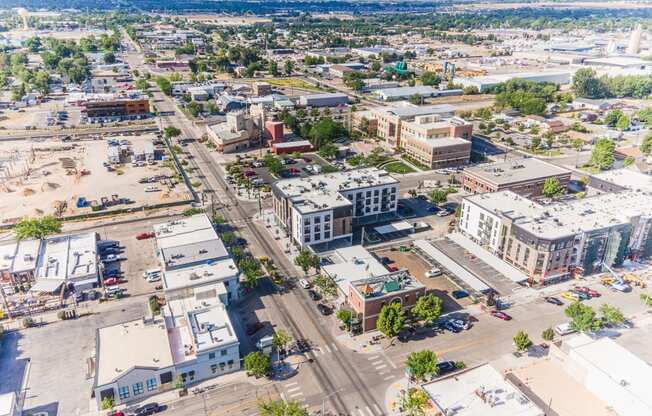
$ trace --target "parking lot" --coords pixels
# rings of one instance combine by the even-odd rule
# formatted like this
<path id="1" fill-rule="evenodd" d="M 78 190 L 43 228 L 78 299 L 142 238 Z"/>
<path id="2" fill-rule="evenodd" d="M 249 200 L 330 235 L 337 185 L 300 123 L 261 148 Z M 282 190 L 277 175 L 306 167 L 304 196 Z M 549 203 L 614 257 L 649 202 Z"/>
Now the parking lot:
<path id="1" fill-rule="evenodd" d="M 177 184 L 174 171 L 167 162 L 160 160 L 165 154 L 165 149 L 158 150 L 159 158 L 150 164 L 144 163 L 134 166 L 129 155 L 124 156 L 121 164 L 115 164 L 108 168 L 108 145 L 106 140 L 65 141 L 19 141 L 5 142 L 0 150 L 0 160 L 8 161 L 12 168 L 2 172 L 0 179 L 0 213 L 5 221 L 26 216 L 57 215 L 69 216 L 105 210 L 131 208 L 189 199 L 189 194 L 183 183 Z M 118 136 L 119 140 L 126 141 L 132 150 L 141 149 L 155 137 L 150 134 L 143 135 Z M 159 178 L 149 183 L 140 183 L 149 178 Z M 86 201 L 85 206 L 80 204 L 80 197 Z"/>
<path id="2" fill-rule="evenodd" d="M 40 411 L 46 411 L 48 416 L 63 416 L 85 414 L 90 410 L 92 379 L 90 371 L 93 367 L 89 361 L 95 350 L 95 329 L 142 317 L 145 311 L 145 303 L 142 297 L 109 302 L 102 305 L 102 310 L 87 316 L 83 316 L 75 320 L 61 321 L 40 327 L 9 333 L 4 337 L 0 351 L 0 366 L 3 370 L 0 379 L 0 393 L 19 392 L 24 384 L 26 391 L 26 398 L 23 414 L 30 414 Z M 117 301 L 121 307 L 115 307 Z"/>
<path id="3" fill-rule="evenodd" d="M 388 257 L 397 268 L 406 268 L 416 279 L 427 287 L 428 291 L 432 292 L 442 299 L 444 312 L 451 312 L 467 306 L 470 302 L 469 298 L 461 299 L 453 299 L 451 293 L 459 288 L 454 284 L 444 275 L 437 277 L 430 278 L 425 276 L 425 273 L 434 267 L 427 262 L 414 252 L 408 251 L 402 252 L 398 250 L 384 249 L 374 252 L 379 258 Z"/>

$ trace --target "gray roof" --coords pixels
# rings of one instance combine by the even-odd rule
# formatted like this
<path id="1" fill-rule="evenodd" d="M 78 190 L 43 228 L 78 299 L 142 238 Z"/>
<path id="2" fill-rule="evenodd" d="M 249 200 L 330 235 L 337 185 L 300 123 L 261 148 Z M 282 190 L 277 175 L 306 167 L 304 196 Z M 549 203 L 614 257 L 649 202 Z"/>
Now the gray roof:
<path id="1" fill-rule="evenodd" d="M 414 117 L 422 115 L 440 114 L 449 113 L 455 113 L 455 107 L 451 105 L 447 104 L 438 105 L 413 107 L 403 106 L 405 107 L 394 107 L 387 108 L 387 111 L 397 116 L 402 117 Z"/>
<path id="2" fill-rule="evenodd" d="M 516 183 L 541 178 L 546 178 L 571 173 L 566 169 L 535 158 L 527 158 L 515 160 L 486 164 L 465 168 L 464 172 L 499 185 L 503 185 L 511 183 Z"/>

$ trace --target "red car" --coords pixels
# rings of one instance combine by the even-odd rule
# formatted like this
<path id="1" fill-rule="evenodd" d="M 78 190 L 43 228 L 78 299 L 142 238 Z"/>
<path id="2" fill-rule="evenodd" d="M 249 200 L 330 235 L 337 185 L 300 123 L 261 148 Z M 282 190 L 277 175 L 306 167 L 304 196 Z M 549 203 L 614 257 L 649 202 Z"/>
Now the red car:
<path id="1" fill-rule="evenodd" d="M 116 285 L 120 283 L 120 280 L 117 278 L 113 277 L 104 280 L 104 285 L 107 286 L 111 286 Z"/>
<path id="2" fill-rule="evenodd" d="M 574 290 L 585 293 L 587 295 L 592 298 L 599 297 L 602 295 L 598 292 L 587 287 L 575 287 Z"/>
<path id="3" fill-rule="evenodd" d="M 136 237 L 137 240 L 142 240 L 152 238 L 156 235 L 155 234 L 154 232 L 142 232 L 144 233 L 137 234 Z"/>
<path id="4" fill-rule="evenodd" d="M 244 176 L 249 177 L 255 176 L 256 174 L 257 173 L 251 170 L 249 170 L 244 172 Z"/>
<path id="5" fill-rule="evenodd" d="M 505 313 L 501 311 L 495 310 L 490 311 L 491 315 L 499 319 L 503 320 L 508 321 L 512 319 L 512 317 Z"/>

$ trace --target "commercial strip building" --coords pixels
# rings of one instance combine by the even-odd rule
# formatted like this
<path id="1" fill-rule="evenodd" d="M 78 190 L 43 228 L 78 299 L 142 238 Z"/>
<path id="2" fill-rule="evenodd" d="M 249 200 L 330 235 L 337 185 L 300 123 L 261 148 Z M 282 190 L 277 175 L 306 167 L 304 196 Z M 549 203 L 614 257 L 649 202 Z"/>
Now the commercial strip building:
<path id="1" fill-rule="evenodd" d="M 524 272 L 532 282 L 548 283 L 578 275 L 588 275 L 601 271 L 603 263 L 609 266 L 620 266 L 626 258 L 648 258 L 652 252 L 652 194 L 627 190 L 619 193 L 606 193 L 586 198 L 543 205 L 510 191 L 480 194 L 463 198 L 459 226 L 460 231 L 480 246 Z"/>
<path id="2" fill-rule="evenodd" d="M 276 219 L 285 229 L 294 242 L 301 247 L 338 240 L 352 240 L 353 226 L 360 222 L 392 217 L 396 213 L 399 191 L 399 181 L 392 177 L 385 171 L 374 168 L 365 168 L 351 171 L 317 175 L 310 177 L 281 180 L 272 185 L 273 207 Z"/>
<path id="3" fill-rule="evenodd" d="M 166 303 L 159 314 L 97 330 L 95 366 L 94 396 L 99 409 L 104 398 L 111 397 L 115 405 L 127 403 L 176 387 L 178 379 L 186 385 L 238 370 L 240 366 L 239 342 L 226 307 L 239 295 L 239 272 L 235 263 L 219 238 L 206 214 L 200 214 L 154 226 L 158 248 L 157 252 L 162 268 L 162 280 Z"/>
<path id="4" fill-rule="evenodd" d="M 37 258 L 40 251 L 41 240 L 23 240 L 19 241 L 13 241 L 0 246 L 0 283 L 4 284 L 15 285 L 34 281 L 34 274 L 36 267 Z"/>
<path id="5" fill-rule="evenodd" d="M 108 121 L 116 121 L 142 118 L 150 114 L 149 100 L 146 98 L 126 98 L 98 99 L 94 99 L 83 102 L 81 106 L 81 111 L 82 117 L 86 118 L 89 123 Z"/>
<path id="6" fill-rule="evenodd" d="M 632 170 L 626 169 L 617 169 L 599 173 L 589 176 L 588 186 L 596 190 L 604 192 L 618 192 L 628 190 L 644 192 L 652 192 L 652 176 Z"/>
<path id="7" fill-rule="evenodd" d="M 323 266 L 324 273 L 333 279 L 337 285 L 341 305 L 351 310 L 355 316 L 353 331 L 358 329 L 364 331 L 375 330 L 379 313 L 383 306 L 398 302 L 406 312 L 415 305 L 418 298 L 426 293 L 426 288 L 405 270 L 390 271 L 362 246 L 353 246 L 347 248 L 337 249 L 331 257 L 335 264 Z"/>
<path id="8" fill-rule="evenodd" d="M 298 104 L 303 107 L 332 107 L 341 105 L 345 105 L 349 103 L 349 99 L 347 95 L 342 93 L 321 93 L 317 94 L 305 95 L 300 96 Z"/>
<path id="9" fill-rule="evenodd" d="M 473 193 L 495 192 L 506 190 L 510 190 L 520 195 L 528 197 L 537 197 L 542 195 L 543 187 L 546 181 L 551 178 L 556 178 L 565 189 L 571 177 L 571 171 L 536 158 L 526 158 L 469 167 L 465 168 L 463 174 L 463 187 L 465 191 Z"/>

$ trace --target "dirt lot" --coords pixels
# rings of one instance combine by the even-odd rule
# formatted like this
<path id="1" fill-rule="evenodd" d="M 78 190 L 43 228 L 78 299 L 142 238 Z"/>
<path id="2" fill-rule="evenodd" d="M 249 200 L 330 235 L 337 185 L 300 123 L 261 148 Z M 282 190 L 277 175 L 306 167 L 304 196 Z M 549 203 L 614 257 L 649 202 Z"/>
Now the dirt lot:
<path id="1" fill-rule="evenodd" d="M 175 172 L 159 159 L 155 165 L 133 167 L 129 155 L 111 173 L 102 164 L 107 161 L 108 144 L 106 140 L 63 142 L 57 141 L 19 141 L 5 142 L 0 149 L 0 216 L 6 222 L 25 216 L 37 216 L 56 213 L 58 209 L 66 216 L 93 212 L 89 206 L 77 208 L 78 197 L 84 197 L 88 202 L 100 201 L 102 197 L 111 199 L 113 195 L 133 201 L 129 206 L 123 203 L 104 208 L 104 210 L 126 208 L 133 208 L 141 206 L 188 199 L 188 192 L 183 184 L 172 185 L 171 180 L 146 184 L 139 183 L 139 179 L 160 175 L 173 176 Z M 145 143 L 152 140 L 152 135 L 117 137 L 128 140 L 131 148 L 143 148 Z M 147 186 L 155 187 L 159 191 L 145 192 Z M 64 162 L 69 164 L 64 168 Z"/>
<path id="2" fill-rule="evenodd" d="M 448 280 L 445 275 L 434 278 L 426 278 L 424 273 L 432 268 L 428 263 L 415 253 L 409 252 L 391 251 L 391 249 L 384 249 L 374 252 L 380 257 L 387 257 L 393 261 L 397 268 L 406 268 L 410 273 L 413 276 L 423 284 L 431 291 L 441 298 L 443 302 L 444 312 L 448 312 L 456 310 L 469 304 L 467 299 L 456 300 L 450 294 L 453 290 L 458 290 L 458 287 Z"/>

